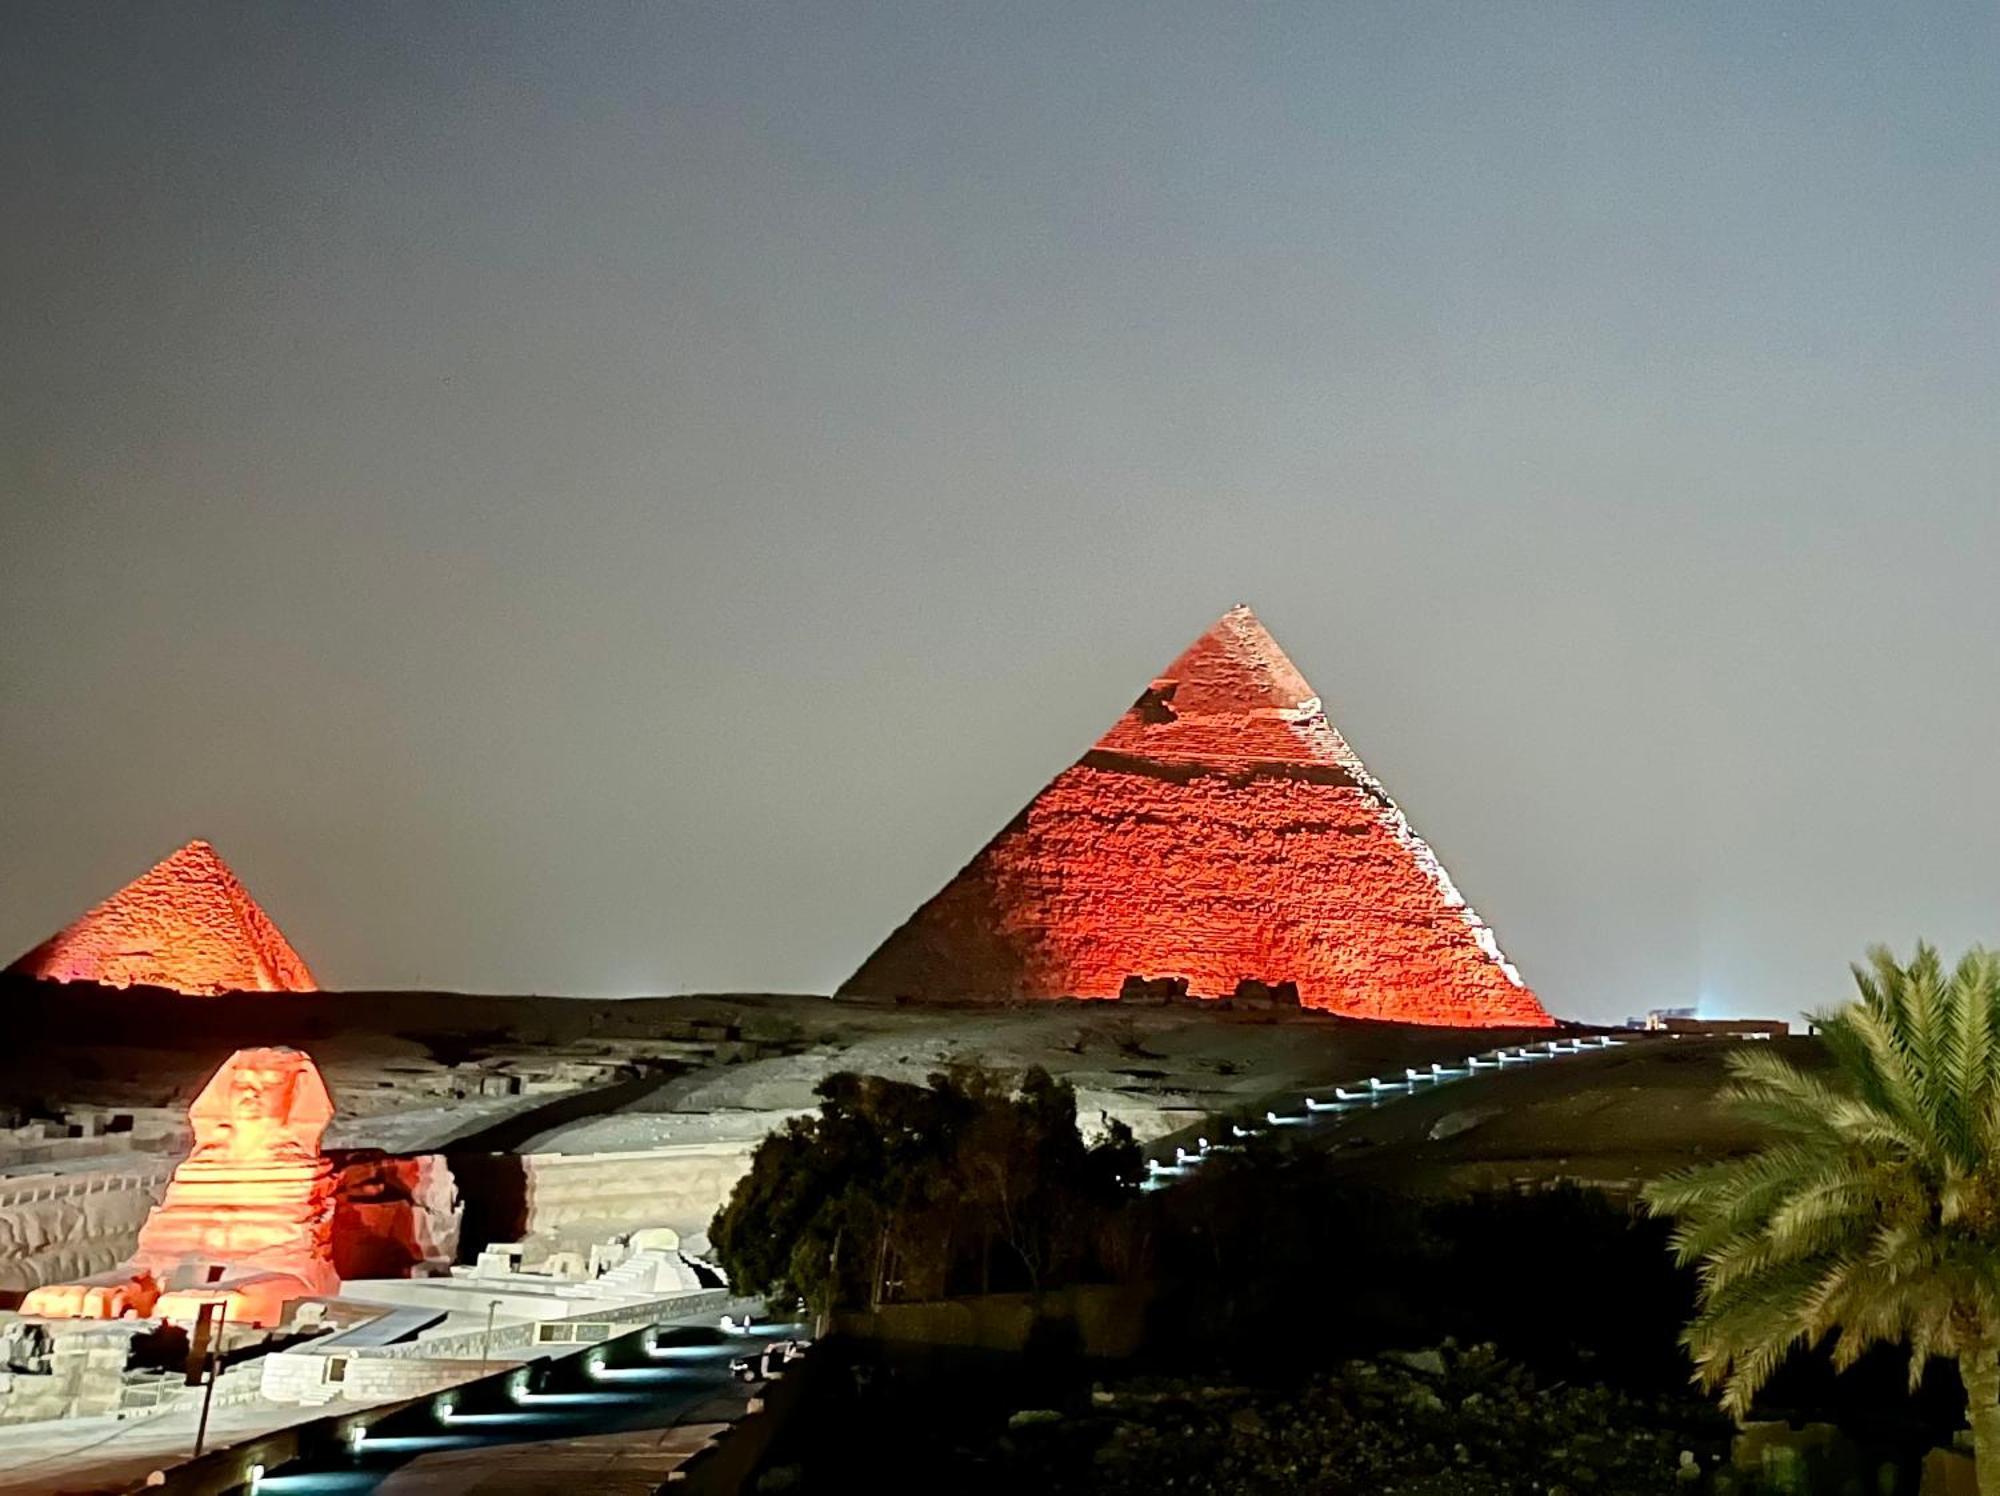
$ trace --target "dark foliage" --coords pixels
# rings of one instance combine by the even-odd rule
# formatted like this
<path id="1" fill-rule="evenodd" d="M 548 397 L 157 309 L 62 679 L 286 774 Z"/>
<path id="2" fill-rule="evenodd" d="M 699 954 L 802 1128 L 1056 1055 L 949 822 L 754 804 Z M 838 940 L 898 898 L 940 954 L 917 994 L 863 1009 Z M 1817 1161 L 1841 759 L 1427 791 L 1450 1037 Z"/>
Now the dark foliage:
<path id="1" fill-rule="evenodd" d="M 1035 1067 L 1012 1085 L 986 1072 L 966 1068 L 930 1077 L 927 1087 L 845 1073 L 821 1083 L 819 1115 L 796 1120 L 764 1142 L 709 1232 L 717 1257 L 740 1289 L 784 1299 L 804 1298 L 816 1311 L 893 1299 L 937 1298 L 956 1292 L 1034 1289 L 1114 1274 L 1126 1267 L 1118 1225 L 1141 1162 L 1129 1131 L 1115 1122 L 1094 1146 L 1077 1131 L 1074 1091 Z"/>
<path id="2" fill-rule="evenodd" d="M 1567 1188 L 1529 1194 L 1498 1192 L 1451 1200 L 1423 1201 L 1352 1184 L 1329 1156 L 1314 1149 L 1262 1144 L 1213 1162 L 1181 1187 L 1151 1197 L 1153 1254 L 1161 1287 L 1156 1342 L 1238 1366 L 1323 1364 L 1328 1353 L 1357 1354 L 1387 1345 L 1432 1343 L 1445 1337 L 1493 1342 L 1546 1375 L 1584 1375 L 1643 1391 L 1684 1386 L 1688 1367 L 1676 1339 L 1693 1301 L 1692 1276 L 1672 1265 L 1663 1227 L 1590 1190 Z"/>

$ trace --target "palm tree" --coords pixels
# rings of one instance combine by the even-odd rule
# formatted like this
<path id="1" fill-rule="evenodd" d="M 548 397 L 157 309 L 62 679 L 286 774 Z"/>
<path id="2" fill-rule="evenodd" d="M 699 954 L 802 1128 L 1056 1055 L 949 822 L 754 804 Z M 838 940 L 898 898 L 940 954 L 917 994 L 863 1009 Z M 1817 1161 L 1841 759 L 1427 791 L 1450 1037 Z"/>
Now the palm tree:
<path id="1" fill-rule="evenodd" d="M 1831 1071 L 1809 1073 L 1762 1046 L 1731 1055 L 1727 1104 L 1771 1135 L 1761 1152 L 1663 1177 L 1645 1191 L 1652 1212 L 1678 1218 L 1672 1242 L 1680 1263 L 1699 1263 L 1699 1312 L 1683 1336 L 1703 1385 L 1721 1388 L 1724 1408 L 1738 1417 L 1792 1348 L 1831 1341 L 1834 1364 L 1843 1370 L 1876 1342 L 1908 1342 L 1913 1388 L 1931 1356 L 1955 1357 L 1966 1392 L 1981 1496 L 2000 1496 L 2000 955 L 1975 949 L 1947 974 L 1934 949 L 1920 944 L 1907 968 L 1879 947 L 1855 973 L 1860 998 L 1821 1024 Z"/>

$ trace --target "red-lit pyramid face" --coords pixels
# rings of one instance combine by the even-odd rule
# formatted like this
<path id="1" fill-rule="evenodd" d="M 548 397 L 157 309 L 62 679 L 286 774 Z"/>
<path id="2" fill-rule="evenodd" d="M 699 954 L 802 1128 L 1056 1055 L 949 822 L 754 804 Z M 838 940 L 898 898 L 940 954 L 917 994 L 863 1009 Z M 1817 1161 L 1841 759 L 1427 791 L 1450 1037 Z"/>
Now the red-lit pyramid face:
<path id="1" fill-rule="evenodd" d="M 8 970 L 38 978 L 116 986 L 149 985 L 202 996 L 231 991 L 315 991 L 318 987 L 308 967 L 208 843 L 194 840 L 13 964 Z"/>
<path id="2" fill-rule="evenodd" d="M 853 996 L 1115 998 L 1129 979 L 1184 981 L 1193 996 L 1228 997 L 1244 982 L 1295 983 L 1303 1005 L 1357 1017 L 1458 1026 L 1546 1025 L 1552 1021 L 1399 809 L 1327 720 L 1318 697 L 1248 608 L 1233 608 L 1171 665 L 1082 759 L 1055 779 L 941 891 L 875 951 L 840 991 Z"/>

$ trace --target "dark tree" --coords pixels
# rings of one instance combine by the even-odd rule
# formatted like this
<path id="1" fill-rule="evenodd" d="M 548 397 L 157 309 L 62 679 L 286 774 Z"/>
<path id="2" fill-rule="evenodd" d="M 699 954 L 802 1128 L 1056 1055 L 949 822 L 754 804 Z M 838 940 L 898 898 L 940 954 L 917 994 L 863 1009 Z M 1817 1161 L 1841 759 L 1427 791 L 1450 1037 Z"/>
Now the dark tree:
<path id="1" fill-rule="evenodd" d="M 765 1140 L 709 1233 L 719 1260 L 740 1290 L 804 1300 L 817 1311 L 893 1298 L 931 1298 L 957 1291 L 1050 1287 L 1100 1274 L 1120 1260 L 1116 1226 L 1141 1167 L 1140 1152 L 1123 1124 L 1108 1123 L 1103 1139 L 1088 1145 L 1077 1130 L 1074 1091 L 1036 1067 L 1014 1084 L 982 1070 L 964 1068 L 932 1076 L 925 1087 L 852 1073 L 832 1076 L 821 1084 L 819 1115 L 795 1120 Z"/>

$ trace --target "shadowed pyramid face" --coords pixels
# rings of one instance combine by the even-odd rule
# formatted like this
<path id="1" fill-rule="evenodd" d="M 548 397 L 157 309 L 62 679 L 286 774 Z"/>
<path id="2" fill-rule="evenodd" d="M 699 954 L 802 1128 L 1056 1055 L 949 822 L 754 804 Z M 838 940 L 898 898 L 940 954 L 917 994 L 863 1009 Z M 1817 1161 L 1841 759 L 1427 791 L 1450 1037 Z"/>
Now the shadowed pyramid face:
<path id="1" fill-rule="evenodd" d="M 841 990 L 858 996 L 1116 998 L 1129 980 L 1183 982 L 1194 997 L 1230 997 L 1242 983 L 1295 983 L 1303 1005 L 1354 1016 L 1459 1026 L 1547 1025 L 1551 1020 L 1395 803 L 1328 720 L 1320 699 L 1248 608 L 1233 608 L 1168 667 L 1080 761 L 1057 777 L 939 893 L 877 949 Z"/>

